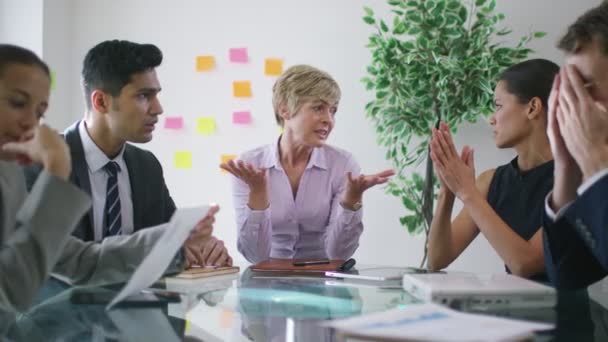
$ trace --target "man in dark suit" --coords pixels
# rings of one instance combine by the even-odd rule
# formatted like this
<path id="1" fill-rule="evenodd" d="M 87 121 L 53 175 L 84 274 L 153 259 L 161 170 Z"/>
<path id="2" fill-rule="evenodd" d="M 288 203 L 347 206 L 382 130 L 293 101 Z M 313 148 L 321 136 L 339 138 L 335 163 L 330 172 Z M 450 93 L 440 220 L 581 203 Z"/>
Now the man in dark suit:
<path id="1" fill-rule="evenodd" d="M 145 143 L 151 140 L 155 125 L 163 111 L 157 96 L 161 89 L 155 70 L 162 62 L 162 52 L 154 45 L 115 40 L 102 42 L 89 50 L 83 62 L 82 79 L 87 109 L 84 120 L 79 120 L 63 133 L 71 152 L 72 166 L 70 181 L 92 196 L 93 206 L 74 231 L 74 235 L 82 240 L 99 242 L 120 241 L 121 236 L 129 235 L 143 229 L 167 223 L 176 209 L 165 183 L 160 163 L 152 153 L 129 143 Z M 232 264 L 232 260 L 222 241 L 212 236 L 212 229 L 196 229 L 196 233 L 188 239 L 183 250 L 189 264 L 226 266 Z M 33 184 L 37 176 L 37 170 L 30 168 L 25 171 L 28 184 Z"/>
<path id="2" fill-rule="evenodd" d="M 559 47 L 567 53 L 566 63 L 555 80 L 549 103 L 549 116 L 548 133 L 555 161 L 555 182 L 553 191 L 547 196 L 544 241 L 546 270 L 552 283 L 559 289 L 578 289 L 583 288 L 608 275 L 608 110 L 608 23 L 608 2 L 604 3 L 586 13 L 570 26 L 566 34 L 560 41 Z"/>

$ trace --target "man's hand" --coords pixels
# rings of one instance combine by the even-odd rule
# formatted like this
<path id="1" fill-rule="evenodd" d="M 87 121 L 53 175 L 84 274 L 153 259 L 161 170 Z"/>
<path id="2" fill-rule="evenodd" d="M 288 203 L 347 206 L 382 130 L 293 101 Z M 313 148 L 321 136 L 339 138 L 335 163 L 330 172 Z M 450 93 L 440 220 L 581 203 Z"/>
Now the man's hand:
<path id="1" fill-rule="evenodd" d="M 203 219 L 199 221 L 193 230 L 193 232 L 184 245 L 184 251 L 186 258 L 186 263 L 187 267 L 194 265 L 205 266 L 212 265 L 219 266 L 223 266 L 232 261 L 229 256 L 221 240 L 219 240 L 212 236 L 213 230 L 213 224 L 215 221 L 215 215 L 219 210 L 219 206 L 213 205 Z"/>
<path id="2" fill-rule="evenodd" d="M 558 114 L 561 110 L 559 101 L 560 97 L 561 79 L 561 75 L 557 74 L 554 80 L 548 103 L 548 118 L 547 133 L 551 148 L 554 161 L 554 185 L 551 197 L 550 205 L 555 213 L 568 203 L 576 199 L 577 194 L 576 191 L 582 181 L 582 174 L 578 165 L 566 146 L 558 118 Z M 559 116 L 563 116 L 560 112 Z"/>
<path id="3" fill-rule="evenodd" d="M 567 148 L 581 170 L 583 181 L 588 179 L 599 171 L 608 168 L 608 113 L 603 106 L 595 102 L 585 87 L 579 72 L 574 65 L 566 65 L 560 72 L 561 82 L 560 86 L 559 109 L 556 113 L 559 126 Z"/>

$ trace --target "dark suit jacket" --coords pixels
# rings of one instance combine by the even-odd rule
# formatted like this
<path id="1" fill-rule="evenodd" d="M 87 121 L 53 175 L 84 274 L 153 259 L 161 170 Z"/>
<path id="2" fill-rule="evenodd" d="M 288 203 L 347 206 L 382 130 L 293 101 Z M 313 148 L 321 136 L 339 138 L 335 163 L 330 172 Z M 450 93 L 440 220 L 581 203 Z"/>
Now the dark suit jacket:
<path id="1" fill-rule="evenodd" d="M 132 196 L 134 231 L 168 222 L 176 209 L 174 202 L 171 197 L 165 183 L 161 165 L 154 155 L 150 152 L 139 148 L 130 144 L 126 144 L 123 156 L 128 169 Z M 77 125 L 83 124 L 79 121 L 65 130 L 64 137 L 71 151 L 72 167 L 72 172 L 69 180 L 90 195 L 91 191 L 89 175 L 81 139 Z M 93 212 L 91 208 L 78 225 L 73 234 L 84 241 L 92 241 L 94 237 Z M 33 185 L 40 171 L 40 167 L 29 167 L 24 170 L 29 190 Z"/>
<path id="2" fill-rule="evenodd" d="M 608 175 L 599 180 L 572 204 L 555 223 L 545 215 L 544 222 L 544 246 L 546 271 L 553 285 L 561 289 L 579 289 L 590 285 L 608 275 Z"/>

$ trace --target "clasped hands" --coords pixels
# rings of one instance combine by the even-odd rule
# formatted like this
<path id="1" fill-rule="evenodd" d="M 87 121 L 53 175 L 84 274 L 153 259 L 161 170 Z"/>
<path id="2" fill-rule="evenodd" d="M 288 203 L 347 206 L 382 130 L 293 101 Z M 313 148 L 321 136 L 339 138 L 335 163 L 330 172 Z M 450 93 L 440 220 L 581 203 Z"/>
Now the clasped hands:
<path id="1" fill-rule="evenodd" d="M 590 83 L 585 84 L 578 69 L 573 65 L 565 65 L 555 78 L 549 100 L 548 111 L 548 123 L 547 132 L 555 161 L 556 175 L 556 182 L 564 178 L 565 181 L 575 182 L 569 185 L 577 187 L 598 172 L 608 168 L 608 112 L 604 106 L 594 100 L 590 92 L 592 88 L 601 85 Z M 559 172 L 565 172 L 564 177 L 560 177 Z"/>
<path id="2" fill-rule="evenodd" d="M 430 145 L 431 149 L 430 154 L 442 191 L 448 191 L 464 202 L 480 194 L 476 186 L 475 175 L 474 150 L 468 146 L 464 146 L 460 154 L 456 150 L 451 133 L 447 124 L 441 121 L 438 129 L 432 128 L 432 137 Z"/>

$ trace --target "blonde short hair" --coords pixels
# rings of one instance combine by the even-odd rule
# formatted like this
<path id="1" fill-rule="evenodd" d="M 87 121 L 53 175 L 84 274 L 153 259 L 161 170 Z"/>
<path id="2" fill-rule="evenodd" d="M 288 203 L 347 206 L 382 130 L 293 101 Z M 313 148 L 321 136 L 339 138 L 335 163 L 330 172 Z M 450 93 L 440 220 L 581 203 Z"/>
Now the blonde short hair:
<path id="1" fill-rule="evenodd" d="M 341 92 L 337 83 L 328 73 L 308 65 L 296 65 L 287 69 L 277 80 L 273 87 L 273 106 L 276 120 L 279 125 L 283 126 L 283 119 L 279 113 L 279 106 L 284 103 L 293 115 L 299 110 L 304 102 L 308 100 L 315 100 L 319 99 L 329 103 L 338 102 L 341 96 Z"/>

